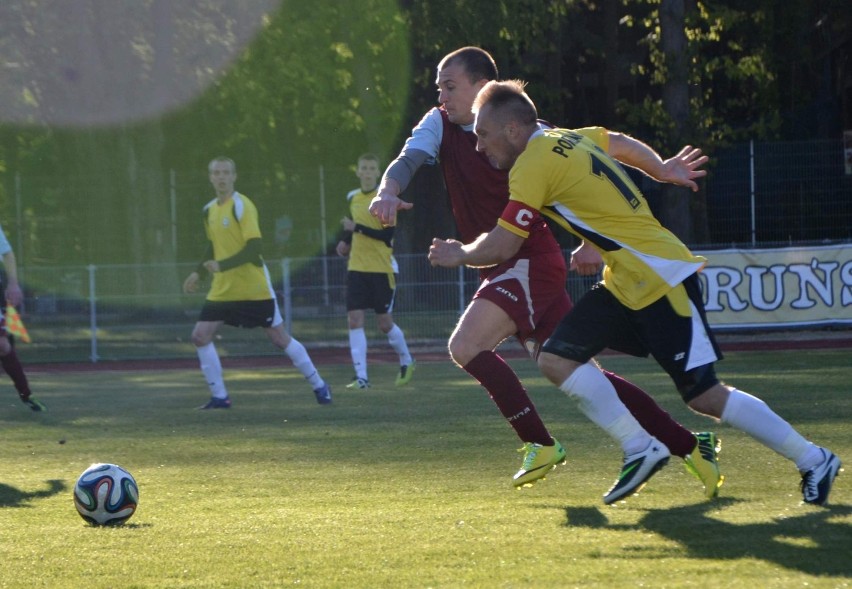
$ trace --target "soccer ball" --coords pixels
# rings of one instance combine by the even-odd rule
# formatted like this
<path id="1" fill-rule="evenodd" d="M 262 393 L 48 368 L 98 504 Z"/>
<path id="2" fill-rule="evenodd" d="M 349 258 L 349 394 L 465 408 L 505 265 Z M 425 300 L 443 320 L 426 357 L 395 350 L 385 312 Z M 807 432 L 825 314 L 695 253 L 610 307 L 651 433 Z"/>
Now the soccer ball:
<path id="1" fill-rule="evenodd" d="M 92 525 L 121 525 L 133 515 L 137 507 L 139 494 L 136 481 L 128 471 L 115 464 L 100 463 L 93 464 L 80 475 L 74 487 L 74 504 L 82 518 Z"/>

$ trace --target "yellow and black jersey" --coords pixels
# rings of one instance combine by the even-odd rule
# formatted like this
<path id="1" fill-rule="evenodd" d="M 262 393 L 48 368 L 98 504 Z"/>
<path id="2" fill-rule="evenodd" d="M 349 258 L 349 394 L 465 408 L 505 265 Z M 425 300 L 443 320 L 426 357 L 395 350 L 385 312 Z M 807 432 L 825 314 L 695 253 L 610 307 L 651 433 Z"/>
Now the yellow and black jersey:
<path id="1" fill-rule="evenodd" d="M 207 237 L 212 244 L 214 259 L 221 261 L 232 257 L 244 250 L 249 239 L 261 239 L 257 209 L 250 199 L 236 192 L 222 204 L 215 198 L 203 208 L 205 230 Z M 233 268 L 214 273 L 211 287 L 206 299 L 212 301 L 232 301 L 265 300 L 273 297 L 269 276 L 259 255 L 256 263 L 244 263 Z"/>
<path id="2" fill-rule="evenodd" d="M 351 219 L 355 222 L 356 228 L 353 233 L 348 265 L 348 270 L 353 271 L 379 273 L 397 273 L 398 269 L 396 261 L 392 254 L 392 242 L 393 228 L 385 228 L 378 219 L 370 214 L 369 207 L 372 200 L 376 195 L 376 189 L 367 193 L 359 189 L 354 189 L 347 194 L 350 210 Z"/>
<path id="3" fill-rule="evenodd" d="M 540 130 L 533 134 L 525 150 L 516 161 L 509 174 L 510 202 L 498 223 L 506 229 L 527 238 L 529 220 L 540 212 L 574 234 L 588 242 L 600 251 L 606 264 L 603 274 L 604 284 L 618 300 L 631 309 L 641 309 L 663 296 L 686 278 L 702 268 L 707 259 L 695 255 L 672 233 L 660 225 L 639 190 L 618 163 L 607 154 L 608 136 L 606 129 L 595 127 L 576 130 L 560 129 Z"/>

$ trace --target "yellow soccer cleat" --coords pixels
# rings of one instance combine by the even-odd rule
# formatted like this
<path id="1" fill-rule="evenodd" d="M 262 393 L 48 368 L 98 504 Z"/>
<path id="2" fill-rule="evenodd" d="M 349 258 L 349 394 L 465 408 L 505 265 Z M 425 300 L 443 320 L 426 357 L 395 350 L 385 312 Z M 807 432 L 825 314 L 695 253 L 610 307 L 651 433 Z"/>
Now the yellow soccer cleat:
<path id="1" fill-rule="evenodd" d="M 718 454 L 721 449 L 721 440 L 712 432 L 695 433 L 697 445 L 690 455 L 684 458 L 686 469 L 703 483 L 706 497 L 711 499 L 716 497 L 724 481 L 724 477 L 721 473 L 718 461 Z"/>
<path id="2" fill-rule="evenodd" d="M 527 487 L 542 479 L 559 464 L 565 464 L 566 453 L 562 445 L 554 439 L 554 446 L 545 446 L 535 443 L 527 442 L 518 451 L 524 453 L 522 468 L 513 476 L 513 485 L 517 488 Z"/>
<path id="3" fill-rule="evenodd" d="M 416 366 L 416 362 L 412 359 L 411 365 L 404 365 L 400 366 L 400 370 L 397 377 L 395 381 L 395 386 L 399 387 L 408 384 L 412 378 Z"/>

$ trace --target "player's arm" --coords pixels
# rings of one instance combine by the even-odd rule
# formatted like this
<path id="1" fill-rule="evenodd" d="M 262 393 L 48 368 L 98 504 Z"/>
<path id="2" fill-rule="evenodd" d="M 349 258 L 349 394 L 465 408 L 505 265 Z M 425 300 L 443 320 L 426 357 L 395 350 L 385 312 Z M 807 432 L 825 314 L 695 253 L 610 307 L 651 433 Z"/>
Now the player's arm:
<path id="1" fill-rule="evenodd" d="M 395 226 L 398 211 L 411 209 L 414 204 L 399 199 L 400 194 L 406 189 L 417 170 L 425 163 L 434 161 L 439 152 L 443 131 L 443 124 L 440 112 L 437 108 L 432 108 L 415 127 L 400 153 L 394 161 L 390 163 L 384 173 L 374 198 L 370 206 L 370 213 L 386 226 Z"/>
<path id="2" fill-rule="evenodd" d="M 209 273 L 205 265 L 205 263 L 213 258 L 213 247 L 212 242 L 208 241 L 206 249 L 204 254 L 203 259 L 189 275 L 185 280 L 183 284 L 183 292 L 187 294 L 197 292 L 198 284 L 202 277 L 206 277 Z"/>
<path id="3" fill-rule="evenodd" d="M 414 204 L 403 200 L 399 196 L 408 185 L 416 172 L 430 157 L 427 152 L 417 149 L 404 149 L 399 156 L 387 168 L 378 187 L 377 194 L 372 200 L 370 206 L 370 213 L 385 225 L 390 226 L 395 226 L 397 212 L 401 210 L 410 210 Z"/>
<path id="4" fill-rule="evenodd" d="M 375 229 L 356 223 L 353 230 L 354 233 L 358 233 L 375 240 L 381 241 L 389 247 L 392 247 L 392 241 L 395 231 L 395 227 L 385 227 L 381 229 Z"/>
<path id="5" fill-rule="evenodd" d="M 663 160 L 659 154 L 649 146 L 634 138 L 624 134 L 608 131 L 609 146 L 608 151 L 609 155 L 620 162 L 640 170 L 655 180 L 687 187 L 694 191 L 698 190 L 696 179 L 706 176 L 706 170 L 698 169 L 708 161 L 708 157 L 702 154 L 701 149 L 686 145 L 675 157 Z"/>
<path id="6" fill-rule="evenodd" d="M 223 272 L 245 264 L 251 264 L 258 266 L 262 266 L 262 255 L 261 257 L 262 242 L 261 238 L 252 238 L 247 240 L 245 246 L 238 252 L 232 256 L 221 260 L 209 261 L 204 264 L 210 272 Z"/>
<path id="7" fill-rule="evenodd" d="M 335 249 L 336 252 L 339 256 L 344 257 L 348 256 L 351 250 L 351 246 L 355 224 L 353 220 L 347 217 L 342 217 L 341 222 L 342 228 L 338 236 L 338 243 Z"/>
<path id="8" fill-rule="evenodd" d="M 586 241 L 582 241 L 579 247 L 578 247 L 571 252 L 569 270 L 575 271 L 582 276 L 590 276 L 595 275 L 600 271 L 603 266 L 603 260 L 599 251 L 597 250 Z"/>
<path id="9" fill-rule="evenodd" d="M 472 243 L 465 245 L 456 240 L 445 240 L 434 238 L 427 257 L 433 266 L 454 267 L 465 265 L 471 267 L 487 267 L 496 265 L 510 258 L 516 254 L 526 239 L 498 225 L 487 234 L 483 234 Z"/>
<path id="10" fill-rule="evenodd" d="M 6 300 L 14 306 L 19 305 L 24 297 L 18 281 L 16 258 L 13 251 L 9 250 L 2 256 L 6 274 L 6 287 L 5 292 Z"/>

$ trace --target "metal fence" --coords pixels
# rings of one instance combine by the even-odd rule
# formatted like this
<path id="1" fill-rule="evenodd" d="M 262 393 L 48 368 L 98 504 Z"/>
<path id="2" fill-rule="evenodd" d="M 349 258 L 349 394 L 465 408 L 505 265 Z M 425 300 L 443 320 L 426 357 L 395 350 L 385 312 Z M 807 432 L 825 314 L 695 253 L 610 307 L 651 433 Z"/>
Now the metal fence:
<path id="1" fill-rule="evenodd" d="M 28 268 L 23 276 L 26 294 L 22 315 L 32 338 L 31 344 L 19 344 L 20 353 L 30 362 L 86 362 L 193 357 L 195 351 L 188 339 L 205 296 L 181 294 L 182 281 L 195 267 L 188 265 L 110 265 L 78 267 Z M 346 261 L 338 257 L 314 257 L 267 261 L 288 330 L 309 348 L 348 346 L 345 294 Z M 478 284 L 478 273 L 470 269 L 432 268 L 424 255 L 396 256 L 401 269 L 394 315 L 411 345 L 444 344 Z M 244 330 L 224 326 L 216 343 L 223 356 L 263 356 L 277 353 L 259 330 Z M 383 346 L 388 344 L 368 315 L 366 329 L 372 345 Z M 575 297 L 586 290 L 594 280 L 573 277 L 567 286 Z"/>

